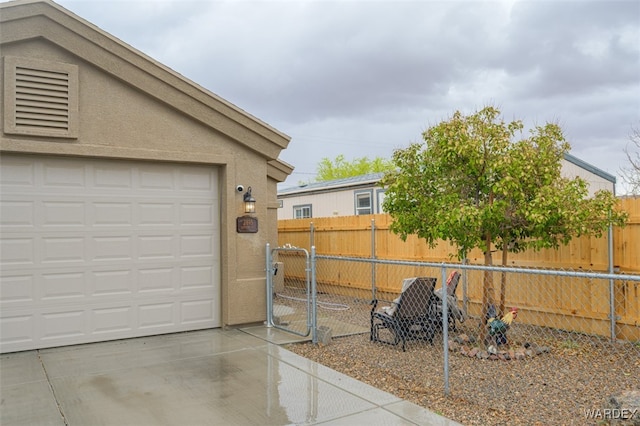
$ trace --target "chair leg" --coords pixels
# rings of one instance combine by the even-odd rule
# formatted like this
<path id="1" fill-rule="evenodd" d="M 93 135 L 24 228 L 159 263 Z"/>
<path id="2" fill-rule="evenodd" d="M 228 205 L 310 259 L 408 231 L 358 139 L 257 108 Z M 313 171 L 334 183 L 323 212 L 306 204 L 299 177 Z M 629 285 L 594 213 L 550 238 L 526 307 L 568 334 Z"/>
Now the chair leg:
<path id="1" fill-rule="evenodd" d="M 371 320 L 370 325 L 370 341 L 375 341 L 374 335 L 375 331 L 374 328 L 374 324 L 373 320 Z"/>
<path id="2" fill-rule="evenodd" d="M 380 324 L 375 322 L 373 318 L 371 321 L 370 340 L 371 341 L 375 342 L 379 341 L 379 328 Z"/>
<path id="3" fill-rule="evenodd" d="M 395 332 L 396 340 L 395 338 L 396 346 L 401 340 L 402 344 L 402 351 L 406 353 L 406 341 L 407 335 L 406 337 L 405 327 L 401 324 L 397 324 L 394 331 Z"/>

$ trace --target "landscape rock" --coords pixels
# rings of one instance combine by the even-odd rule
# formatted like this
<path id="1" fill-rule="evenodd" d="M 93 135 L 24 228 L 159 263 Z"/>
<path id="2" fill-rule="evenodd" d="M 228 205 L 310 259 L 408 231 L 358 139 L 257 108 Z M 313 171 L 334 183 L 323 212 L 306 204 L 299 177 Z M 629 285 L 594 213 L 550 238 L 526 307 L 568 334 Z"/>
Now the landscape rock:
<path id="1" fill-rule="evenodd" d="M 460 353 L 463 355 L 467 356 L 470 349 L 468 346 L 464 345 L 463 344 L 460 348 Z"/>
<path id="2" fill-rule="evenodd" d="M 477 358 L 482 359 L 487 359 L 491 356 L 490 355 L 487 351 L 481 350 L 479 350 L 476 355 Z"/>
<path id="3" fill-rule="evenodd" d="M 464 356 L 486 360 L 500 360 L 504 361 L 517 360 L 535 357 L 545 353 L 550 353 L 551 349 L 547 346 L 539 346 L 534 343 L 524 343 L 522 347 L 502 348 L 498 348 L 493 345 L 489 345 L 486 350 L 479 347 L 470 347 L 471 343 L 474 339 L 464 333 L 449 340 L 449 351 L 453 353 L 458 353 Z M 460 342 L 470 342 L 465 344 Z"/>
<path id="4" fill-rule="evenodd" d="M 449 340 L 448 342 L 449 350 L 452 351 L 459 351 L 460 349 L 460 344 L 453 340 Z"/>
<path id="5" fill-rule="evenodd" d="M 534 351 L 536 355 L 540 355 L 544 353 L 548 353 L 550 352 L 550 348 L 546 346 L 536 346 L 534 350 Z"/>
<path id="6" fill-rule="evenodd" d="M 470 340 L 468 335 L 464 334 L 457 335 L 454 339 L 457 343 L 462 344 L 470 343 Z"/>

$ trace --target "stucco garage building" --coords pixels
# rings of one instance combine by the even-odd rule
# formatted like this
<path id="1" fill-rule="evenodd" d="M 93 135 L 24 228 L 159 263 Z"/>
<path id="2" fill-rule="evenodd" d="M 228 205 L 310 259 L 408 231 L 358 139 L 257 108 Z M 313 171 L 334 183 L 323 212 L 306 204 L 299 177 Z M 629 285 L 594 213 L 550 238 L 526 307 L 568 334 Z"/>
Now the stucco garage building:
<path id="1" fill-rule="evenodd" d="M 0 4 L 0 50 L 2 58 L 2 115 L 0 193 L 0 351 L 7 352 L 255 322 L 265 320 L 264 248 L 267 242 L 277 245 L 277 183 L 285 180 L 293 168 L 277 158 L 289 141 L 289 137 L 50 1 L 19 1 Z M 243 194 L 236 190 L 237 185 L 250 186 L 256 203 L 257 232 L 237 232 L 236 218 L 244 215 Z"/>

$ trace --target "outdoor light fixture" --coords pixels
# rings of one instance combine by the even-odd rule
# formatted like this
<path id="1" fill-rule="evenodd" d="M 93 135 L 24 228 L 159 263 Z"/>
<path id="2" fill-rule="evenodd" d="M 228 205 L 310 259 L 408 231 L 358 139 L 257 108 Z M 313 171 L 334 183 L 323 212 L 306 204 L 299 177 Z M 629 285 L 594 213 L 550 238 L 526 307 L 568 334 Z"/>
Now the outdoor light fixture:
<path id="1" fill-rule="evenodd" d="M 252 188 L 249 186 L 243 196 L 243 199 L 245 207 L 245 213 L 255 213 L 255 204 L 256 200 L 253 197 L 251 192 Z"/>
<path id="2" fill-rule="evenodd" d="M 252 215 L 255 213 L 255 200 L 252 195 L 252 188 L 248 187 L 246 191 L 243 195 L 244 209 L 245 215 L 236 218 L 236 229 L 238 233 L 258 233 L 258 218 Z M 235 190 L 240 193 L 245 190 L 243 185 L 237 185 Z"/>

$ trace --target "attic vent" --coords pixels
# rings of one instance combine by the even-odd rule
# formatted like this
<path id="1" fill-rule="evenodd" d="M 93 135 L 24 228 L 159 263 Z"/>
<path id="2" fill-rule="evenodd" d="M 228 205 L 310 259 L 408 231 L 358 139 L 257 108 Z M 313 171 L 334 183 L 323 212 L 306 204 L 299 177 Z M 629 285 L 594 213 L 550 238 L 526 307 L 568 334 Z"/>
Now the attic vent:
<path id="1" fill-rule="evenodd" d="M 24 58 L 9 57 L 5 59 L 5 107 L 7 111 L 5 115 L 5 133 L 71 138 L 77 137 L 77 76 L 78 70 L 76 65 L 49 62 Z"/>
<path id="2" fill-rule="evenodd" d="M 15 118 L 17 127 L 36 127 L 46 129 L 52 128 L 68 130 L 69 126 L 69 77 L 67 73 L 41 71 L 32 69 L 17 67 L 16 72 L 16 103 Z"/>

